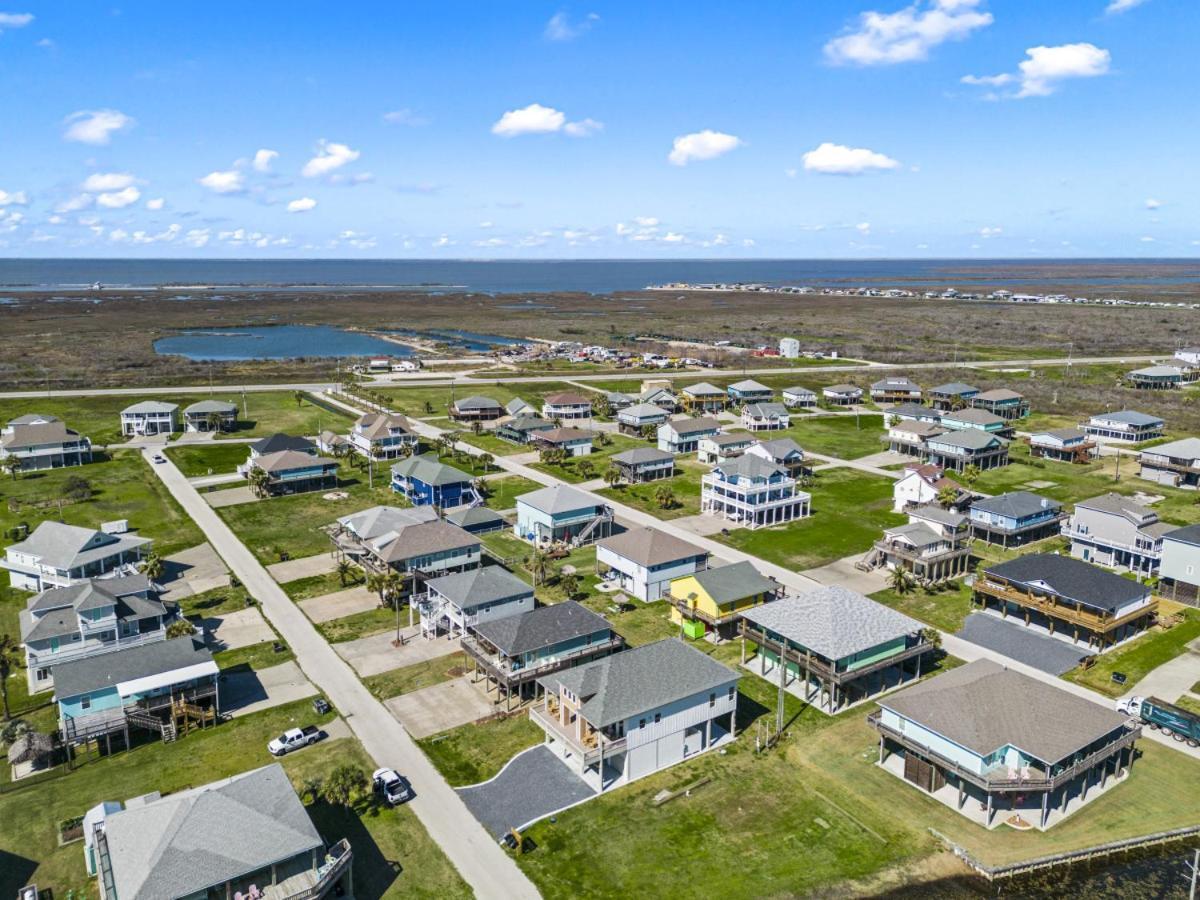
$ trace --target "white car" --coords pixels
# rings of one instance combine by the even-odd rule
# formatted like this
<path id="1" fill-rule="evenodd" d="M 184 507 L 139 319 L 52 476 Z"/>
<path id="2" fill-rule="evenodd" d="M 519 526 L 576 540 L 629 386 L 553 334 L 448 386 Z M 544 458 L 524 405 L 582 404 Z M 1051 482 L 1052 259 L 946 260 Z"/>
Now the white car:
<path id="1" fill-rule="evenodd" d="M 372 776 L 372 783 L 374 788 L 383 798 L 388 805 L 396 806 L 409 801 L 413 797 L 411 786 L 407 780 L 390 768 L 382 768 L 375 771 Z"/>

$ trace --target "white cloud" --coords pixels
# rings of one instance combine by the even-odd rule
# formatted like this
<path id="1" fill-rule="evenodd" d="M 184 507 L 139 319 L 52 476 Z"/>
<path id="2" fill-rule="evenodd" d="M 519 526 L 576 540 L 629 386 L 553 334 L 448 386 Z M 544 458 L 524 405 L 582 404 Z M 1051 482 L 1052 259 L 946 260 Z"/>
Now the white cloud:
<path id="1" fill-rule="evenodd" d="M 740 146 L 744 143 L 739 137 L 729 134 L 706 129 L 702 131 L 681 136 L 674 138 L 672 151 L 668 154 L 668 160 L 672 165 L 683 166 L 692 161 L 709 160 L 725 154 Z"/>
<path id="2" fill-rule="evenodd" d="M 77 211 L 91 207 L 95 201 L 90 194 L 79 194 L 57 205 L 56 211 L 62 213 L 67 213 Z"/>
<path id="3" fill-rule="evenodd" d="M 482 221 L 478 223 L 478 227 L 482 229 L 489 229 L 495 226 L 492 221 Z"/>
<path id="4" fill-rule="evenodd" d="M 859 175 L 872 171 L 881 171 L 895 169 L 900 165 L 898 161 L 878 152 L 865 148 L 854 148 L 830 142 L 824 142 L 815 149 L 802 154 L 804 170 L 822 174 L 841 175 Z"/>
<path id="5" fill-rule="evenodd" d="M 669 232 L 663 236 L 662 240 L 667 243 L 687 243 L 687 238 L 682 234 L 674 232 Z"/>
<path id="6" fill-rule="evenodd" d="M 30 24 L 35 18 L 33 14 L 29 13 L 10 13 L 0 12 L 0 32 L 4 29 L 13 29 L 22 28 Z"/>
<path id="7" fill-rule="evenodd" d="M 999 236 L 1003 233 L 1003 227 L 990 227 L 986 226 L 979 229 L 979 234 L 982 238 L 987 239 Z"/>
<path id="8" fill-rule="evenodd" d="M 474 246 L 484 248 L 491 248 L 503 246 L 506 246 L 508 242 L 502 238 L 494 237 L 476 240 L 472 242 Z"/>
<path id="9" fill-rule="evenodd" d="M 545 26 L 543 34 L 546 40 L 560 42 L 572 40 L 587 32 L 600 17 L 595 13 L 590 13 L 582 19 L 573 23 L 565 11 L 560 11 L 551 17 Z"/>
<path id="10" fill-rule="evenodd" d="M 22 206 L 27 205 L 28 201 L 27 195 L 24 191 L 10 192 L 4 190 L 0 190 L 0 207 L 12 205 L 18 205 Z"/>
<path id="11" fill-rule="evenodd" d="M 586 118 L 577 122 L 569 122 L 564 125 L 563 132 L 569 136 L 574 137 L 589 137 L 603 130 L 603 123 L 590 118 Z"/>
<path id="12" fill-rule="evenodd" d="M 432 244 L 433 247 L 438 248 L 452 246 L 456 243 L 445 234 L 441 234 Z"/>
<path id="13" fill-rule="evenodd" d="M 979 11 L 980 0 L 931 0 L 925 3 L 918 2 L 892 13 L 869 11 L 860 14 L 856 28 L 826 43 L 824 53 L 832 63 L 866 66 L 896 64 L 927 59 L 930 50 L 946 42 L 966 39 L 972 32 L 992 24 L 994 18 L 990 13 Z"/>
<path id="14" fill-rule="evenodd" d="M 960 79 L 963 83 L 982 86 L 997 87 L 1015 83 L 1019 84 L 1017 91 L 1006 96 L 1017 99 L 1046 96 L 1054 93 L 1062 81 L 1069 79 L 1094 77 L 1107 74 L 1111 64 L 1111 52 L 1086 42 L 1053 46 L 1039 46 L 1026 49 L 1027 58 L 1019 63 L 1018 72 L 986 76 L 967 75 Z M 988 95 L 990 99 L 998 95 Z"/>
<path id="15" fill-rule="evenodd" d="M 287 211 L 290 213 L 298 213 L 310 211 L 317 206 L 317 201 L 309 197 L 303 197 L 290 201 L 287 205 Z"/>
<path id="16" fill-rule="evenodd" d="M 112 209 L 120 209 L 136 203 L 141 197 L 140 191 L 135 187 L 131 185 L 121 190 L 101 193 L 96 196 L 96 204 L 102 207 Z"/>
<path id="17" fill-rule="evenodd" d="M 269 149 L 258 149 L 255 154 L 252 163 L 254 169 L 259 172 L 270 172 L 273 161 L 279 157 L 279 152 Z"/>
<path id="18" fill-rule="evenodd" d="M 655 217 L 635 216 L 633 220 L 638 226 L 645 228 L 654 228 L 660 224 L 660 220 Z"/>
<path id="19" fill-rule="evenodd" d="M 242 192 L 244 188 L 244 175 L 238 170 L 226 170 L 224 171 L 214 171 L 199 179 L 199 183 L 206 188 L 218 194 L 230 194 Z"/>
<path id="20" fill-rule="evenodd" d="M 1147 198 L 1144 203 L 1145 208 L 1149 210 L 1157 210 L 1163 205 L 1161 200 L 1151 198 Z"/>
<path id="21" fill-rule="evenodd" d="M 164 198 L 155 198 L 147 200 L 146 205 L 147 209 L 154 211 L 162 210 L 164 208 L 165 202 Z"/>
<path id="22" fill-rule="evenodd" d="M 89 192 L 100 192 L 121 190 L 134 184 L 136 180 L 133 176 L 127 173 L 96 173 L 89 176 L 82 184 L 82 189 Z"/>
<path id="23" fill-rule="evenodd" d="M 756 241 L 750 238 L 746 238 L 741 241 L 742 245 L 743 246 L 748 248 L 756 246 Z"/>
<path id="24" fill-rule="evenodd" d="M 1141 242 L 1146 243 L 1152 243 L 1156 240 L 1150 236 L 1142 236 L 1140 239 Z"/>
<path id="25" fill-rule="evenodd" d="M 861 222 L 854 226 L 861 236 L 869 236 L 871 231 L 871 224 L 868 222 Z"/>
<path id="26" fill-rule="evenodd" d="M 789 167 L 784 170 L 784 175 L 790 179 L 794 179 L 798 174 L 798 170 L 793 167 Z"/>
<path id="27" fill-rule="evenodd" d="M 306 163 L 301 172 L 304 177 L 318 177 L 326 175 L 343 166 L 358 159 L 361 155 L 359 151 L 353 150 L 346 144 L 321 141 L 316 155 Z"/>
<path id="28" fill-rule="evenodd" d="M 210 239 L 210 230 L 206 228 L 189 229 L 184 238 L 184 243 L 196 248 L 201 248 L 207 245 Z"/>
<path id="29" fill-rule="evenodd" d="M 131 127 L 134 123 L 134 119 L 117 110 L 109 109 L 76 111 L 63 121 L 66 128 L 63 135 L 64 140 L 96 145 L 105 145 L 109 143 L 113 134 Z"/>
<path id="30" fill-rule="evenodd" d="M 1141 5 L 1148 0 L 1112 0 L 1108 4 L 1105 10 L 1106 15 L 1113 15 L 1123 13 Z"/>
<path id="31" fill-rule="evenodd" d="M 565 123 L 565 113 L 537 103 L 533 103 L 524 108 L 506 111 L 492 127 L 492 133 L 506 138 L 527 134 L 550 133 L 559 131 Z"/>
<path id="32" fill-rule="evenodd" d="M 419 127 L 428 124 L 428 120 L 409 108 L 402 108 L 384 113 L 382 117 L 385 122 L 389 124 L 415 127 Z"/>

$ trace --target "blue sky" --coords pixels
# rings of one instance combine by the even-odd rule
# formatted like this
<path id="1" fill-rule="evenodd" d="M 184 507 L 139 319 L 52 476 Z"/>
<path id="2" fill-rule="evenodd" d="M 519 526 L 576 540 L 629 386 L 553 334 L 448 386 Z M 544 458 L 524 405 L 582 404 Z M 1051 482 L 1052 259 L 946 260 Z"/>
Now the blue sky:
<path id="1" fill-rule="evenodd" d="M 0 3 L 0 256 L 490 257 L 1193 257 L 1200 249 L 1199 123 L 1191 95 L 1200 79 L 1200 11 L 1180 0 L 834 0 L 826 2 L 700 3 L 308 3 L 176 4 Z"/>

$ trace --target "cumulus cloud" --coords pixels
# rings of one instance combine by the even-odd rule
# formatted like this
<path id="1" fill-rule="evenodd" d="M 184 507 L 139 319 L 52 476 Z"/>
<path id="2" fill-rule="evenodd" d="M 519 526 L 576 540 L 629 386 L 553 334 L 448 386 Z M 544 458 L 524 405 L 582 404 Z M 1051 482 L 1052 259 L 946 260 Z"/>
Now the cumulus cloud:
<path id="1" fill-rule="evenodd" d="M 1157 210 L 1163 205 L 1161 200 L 1153 198 L 1149 198 L 1144 201 L 1145 208 L 1149 210 Z"/>
<path id="2" fill-rule="evenodd" d="M 83 190 L 91 192 L 100 192 L 121 190 L 134 184 L 136 179 L 132 175 L 125 173 L 96 173 L 91 175 L 84 181 L 82 186 Z"/>
<path id="3" fill-rule="evenodd" d="M 22 28 L 30 24 L 35 18 L 33 14 L 29 13 L 16 13 L 0 12 L 0 32 L 6 29 L 15 29 Z"/>
<path id="4" fill-rule="evenodd" d="M 135 187 L 131 185 L 120 190 L 100 193 L 96 197 L 96 204 L 102 207 L 112 209 L 120 209 L 131 205 L 140 199 L 142 193 Z"/>
<path id="5" fill-rule="evenodd" d="M 892 13 L 869 11 L 860 14 L 856 25 L 846 33 L 827 42 L 824 48 L 825 57 L 832 63 L 865 66 L 886 65 L 925 60 L 933 48 L 949 41 L 963 40 L 973 32 L 994 22 L 992 14 L 978 10 L 982 0 L 929 0 L 929 2 L 918 2 Z"/>
<path id="6" fill-rule="evenodd" d="M 93 205 L 94 201 L 93 197 L 89 194 L 79 194 L 58 204 L 55 210 L 60 213 L 67 213 L 89 208 Z"/>
<path id="7" fill-rule="evenodd" d="M 1047 96 L 1054 93 L 1063 81 L 1070 79 L 1095 77 L 1107 74 L 1111 64 L 1111 52 L 1086 42 L 1052 46 L 1039 46 L 1026 49 L 1027 58 L 1018 64 L 1018 72 L 986 76 L 966 75 L 960 81 L 967 84 L 994 87 L 1017 84 L 1019 88 L 1006 96 L 1017 99 Z"/>
<path id="8" fill-rule="evenodd" d="M 980 237 L 987 239 L 1000 236 L 1003 232 L 1003 227 L 998 227 L 985 226 L 980 229 L 979 232 Z"/>
<path id="9" fill-rule="evenodd" d="M 317 206 L 317 201 L 310 197 L 303 197 L 290 201 L 287 205 L 287 211 L 290 213 L 300 213 L 309 211 L 313 209 Z"/>
<path id="10" fill-rule="evenodd" d="M 438 248 L 453 246 L 456 242 L 447 235 L 446 234 L 442 234 L 433 242 L 431 246 Z"/>
<path id="11" fill-rule="evenodd" d="M 165 204 L 164 198 L 153 198 L 146 201 L 146 208 L 153 211 L 158 211 L 163 209 Z"/>
<path id="12" fill-rule="evenodd" d="M 384 113 L 382 117 L 385 122 L 389 124 L 416 127 L 423 126 L 428 124 L 428 120 L 409 108 L 402 108 Z"/>
<path id="13" fill-rule="evenodd" d="M 568 122 L 563 127 L 563 132 L 569 136 L 574 137 L 589 137 L 603 130 L 604 125 L 600 122 L 590 118 L 586 118 L 577 122 Z"/>
<path id="14" fill-rule="evenodd" d="M 340 143 L 321 141 L 318 147 L 317 155 L 308 161 L 301 171 L 302 176 L 310 178 L 325 176 L 360 157 L 360 152 L 352 149 L 348 145 Z"/>
<path id="15" fill-rule="evenodd" d="M 565 11 L 560 11 L 551 17 L 544 29 L 543 33 L 546 40 L 557 42 L 563 42 L 572 40 L 586 33 L 601 18 L 595 13 L 590 13 L 581 19 L 573 22 Z"/>
<path id="16" fill-rule="evenodd" d="M 73 113 L 64 120 L 65 129 L 63 134 L 64 140 L 95 145 L 108 145 L 113 134 L 130 128 L 134 123 L 134 119 L 115 109 L 102 109 L 100 110 L 84 110 Z"/>
<path id="17" fill-rule="evenodd" d="M 1105 10 L 1106 15 L 1114 15 L 1126 12 L 1147 2 L 1147 0 L 1112 0 L 1108 4 Z"/>
<path id="18" fill-rule="evenodd" d="M 199 183 L 204 187 L 218 194 L 229 194 L 240 193 L 245 189 L 243 172 L 232 169 L 221 171 L 214 171 L 199 179 Z"/>
<path id="19" fill-rule="evenodd" d="M 551 133 L 558 131 L 564 126 L 566 119 L 565 114 L 558 110 L 537 103 L 533 103 L 524 108 L 506 111 L 492 127 L 492 133 L 504 137 L 513 137 L 526 134 Z"/>
<path id="20" fill-rule="evenodd" d="M 900 163 L 884 154 L 865 148 L 854 148 L 830 142 L 824 142 L 814 149 L 803 154 L 802 158 L 804 170 L 824 174 L 854 176 L 873 171 L 884 171 L 898 168 Z"/>
<path id="21" fill-rule="evenodd" d="M 729 134 L 706 129 L 702 131 L 681 136 L 675 138 L 672 149 L 668 156 L 668 160 L 672 165 L 684 166 L 693 161 L 709 160 L 726 154 L 744 143 L 739 137 Z"/>
<path id="22" fill-rule="evenodd" d="M 861 222 L 854 226 L 860 235 L 865 237 L 870 235 L 871 229 L 871 224 L 868 222 Z"/>
<path id="23" fill-rule="evenodd" d="M 10 192 L 0 189 L 0 207 L 12 205 L 17 205 L 22 206 L 27 205 L 28 201 L 27 194 L 23 191 Z"/>
<path id="24" fill-rule="evenodd" d="M 258 149 L 255 154 L 252 161 L 253 168 L 259 172 L 270 172 L 273 161 L 279 157 L 279 152 L 269 149 Z"/>

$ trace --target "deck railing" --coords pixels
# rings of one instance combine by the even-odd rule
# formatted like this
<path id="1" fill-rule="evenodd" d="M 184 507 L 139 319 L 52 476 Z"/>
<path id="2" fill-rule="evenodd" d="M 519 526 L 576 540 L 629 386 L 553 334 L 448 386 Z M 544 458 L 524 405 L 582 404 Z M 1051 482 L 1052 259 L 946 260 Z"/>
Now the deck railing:
<path id="1" fill-rule="evenodd" d="M 1011 602 L 1022 608 L 1031 609 L 1052 618 L 1057 618 L 1099 633 L 1107 633 L 1157 610 L 1158 600 L 1152 597 L 1144 604 L 1121 616 L 1115 616 L 1106 612 L 1091 612 L 1080 603 L 1059 602 L 1054 596 L 1036 594 L 1029 590 L 1020 590 L 1010 584 L 995 580 L 992 576 L 988 575 L 975 581 L 974 587 L 977 592 L 1006 603 Z"/>

